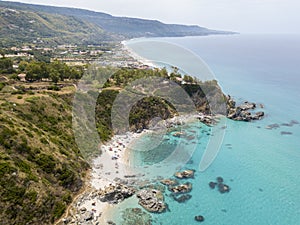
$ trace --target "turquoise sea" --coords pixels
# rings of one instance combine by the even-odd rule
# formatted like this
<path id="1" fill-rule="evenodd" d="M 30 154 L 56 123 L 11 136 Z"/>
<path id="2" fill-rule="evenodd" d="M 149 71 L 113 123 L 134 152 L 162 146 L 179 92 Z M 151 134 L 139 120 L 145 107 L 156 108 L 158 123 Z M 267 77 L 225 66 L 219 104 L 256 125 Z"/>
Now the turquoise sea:
<path id="1" fill-rule="evenodd" d="M 239 102 L 247 100 L 263 104 L 266 115 L 263 120 L 254 122 L 236 122 L 227 120 L 224 135 L 219 153 L 214 161 L 207 170 L 199 172 L 199 163 L 209 141 L 211 129 L 196 122 L 188 124 L 187 132 L 197 132 L 197 141 L 184 141 L 184 148 L 195 148 L 194 154 L 183 168 L 196 169 L 195 178 L 187 181 L 193 182 L 192 198 L 184 203 L 178 203 L 167 195 L 171 194 L 167 190 L 165 195 L 170 211 L 160 214 L 152 214 L 155 224 L 169 225 L 200 224 L 193 219 L 197 215 L 204 215 L 205 221 L 201 224 L 214 225 L 300 225 L 300 125 L 296 123 L 300 118 L 300 36 L 290 35 L 232 35 L 226 36 L 191 37 L 177 38 L 162 38 L 153 40 L 172 43 L 185 47 L 202 58 L 210 68 L 225 93 L 230 94 Z M 162 144 L 149 153 L 141 151 L 134 156 L 137 164 L 145 166 L 155 163 L 166 156 L 176 138 L 167 133 L 163 138 Z M 209 188 L 208 183 L 215 180 L 218 176 L 224 177 L 224 183 L 229 185 L 232 190 L 228 193 L 223 194 Z M 153 138 L 145 135 L 137 143 L 139 149 L 153 144 Z M 269 124 L 279 124 L 277 129 L 265 129 Z M 126 203 L 120 206 L 120 210 L 114 214 L 118 218 L 120 211 L 126 207 Z M 137 54 L 144 55 L 143 49 L 134 49 Z M 128 206 L 137 206 L 135 201 L 129 201 Z"/>

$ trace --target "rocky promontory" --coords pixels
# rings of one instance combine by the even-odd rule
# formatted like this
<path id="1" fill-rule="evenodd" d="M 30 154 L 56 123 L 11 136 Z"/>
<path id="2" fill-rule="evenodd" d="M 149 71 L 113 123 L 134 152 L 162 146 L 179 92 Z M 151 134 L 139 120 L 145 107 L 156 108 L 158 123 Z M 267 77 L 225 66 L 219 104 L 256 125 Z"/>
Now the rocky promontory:
<path id="1" fill-rule="evenodd" d="M 259 120 L 263 118 L 265 114 L 264 113 L 263 111 L 260 111 L 252 113 L 251 111 L 255 111 L 253 110 L 257 109 L 257 104 L 246 101 L 242 104 L 238 106 L 236 106 L 236 102 L 230 97 L 232 96 L 228 96 L 227 99 L 227 118 L 238 121 L 245 121 L 247 122 L 255 120 Z M 262 104 L 260 108 L 263 108 Z"/>

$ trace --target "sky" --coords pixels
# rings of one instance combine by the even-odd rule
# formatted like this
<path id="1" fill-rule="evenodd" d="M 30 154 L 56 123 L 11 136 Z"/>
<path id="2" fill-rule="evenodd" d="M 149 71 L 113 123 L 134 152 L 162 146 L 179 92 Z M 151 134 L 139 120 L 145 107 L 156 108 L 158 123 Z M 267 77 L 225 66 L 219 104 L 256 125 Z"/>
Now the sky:
<path id="1" fill-rule="evenodd" d="M 94 11 L 105 12 L 117 16 L 125 16 L 159 20 L 166 23 L 172 23 L 198 25 L 209 28 L 214 29 L 232 31 L 243 33 L 264 33 L 262 34 L 277 33 L 281 34 L 290 33 L 300 33 L 300 1 L 298 0 L 74 0 L 17 0 L 15 1 L 27 3 L 71 7 L 89 9 Z"/>

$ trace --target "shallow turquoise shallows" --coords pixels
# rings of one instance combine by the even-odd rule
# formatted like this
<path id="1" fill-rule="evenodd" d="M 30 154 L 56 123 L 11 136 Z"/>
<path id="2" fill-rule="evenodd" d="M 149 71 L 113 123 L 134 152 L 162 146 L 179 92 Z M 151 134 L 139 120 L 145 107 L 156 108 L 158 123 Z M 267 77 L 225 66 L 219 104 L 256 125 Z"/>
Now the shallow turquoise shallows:
<path id="1" fill-rule="evenodd" d="M 168 196 L 170 192 L 166 191 L 166 198 L 170 211 L 160 214 L 153 214 L 154 224 L 173 225 L 188 225 L 199 224 L 194 218 L 197 214 L 204 216 L 205 221 L 200 224 L 213 225 L 300 225 L 300 125 L 295 122 L 300 119 L 300 36 L 276 35 L 235 35 L 228 36 L 189 37 L 181 38 L 163 38 L 154 40 L 175 43 L 191 50 L 202 58 L 208 65 L 214 73 L 224 92 L 233 96 L 239 103 L 246 100 L 263 103 L 266 116 L 263 120 L 255 122 L 236 122 L 228 120 L 224 138 L 220 151 L 212 165 L 203 172 L 198 171 L 199 163 L 204 152 L 209 138 L 210 129 L 198 123 L 191 123 L 188 132 L 200 131 L 196 149 L 191 159 L 183 168 L 196 169 L 195 178 L 190 180 L 193 184 L 192 198 L 184 203 L 178 203 Z M 170 133 L 164 136 L 166 141 L 151 153 L 139 152 L 130 157 L 139 165 L 146 166 L 165 158 L 172 145 L 176 140 Z M 231 189 L 229 193 L 222 194 L 215 190 L 210 189 L 208 183 L 215 180 L 219 176 L 224 177 L 224 183 L 229 185 Z M 148 146 L 153 141 L 150 137 L 144 136 L 137 143 L 138 147 Z M 278 129 L 265 129 L 269 124 L 279 124 Z M 127 205 L 122 203 L 120 210 L 115 212 L 115 217 L 120 217 L 119 211 Z M 136 202 L 128 201 L 128 205 L 137 207 Z M 185 143 L 184 148 L 189 148 L 191 141 Z M 133 50 L 138 54 L 143 55 L 137 48 Z M 286 126 L 293 120 L 292 126 Z"/>

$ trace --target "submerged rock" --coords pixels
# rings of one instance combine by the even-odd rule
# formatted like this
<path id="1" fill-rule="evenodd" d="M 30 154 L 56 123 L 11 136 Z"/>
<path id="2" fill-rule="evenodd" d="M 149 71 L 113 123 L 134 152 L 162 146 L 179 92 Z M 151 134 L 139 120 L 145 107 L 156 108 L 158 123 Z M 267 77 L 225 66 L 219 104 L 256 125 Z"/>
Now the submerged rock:
<path id="1" fill-rule="evenodd" d="M 219 183 L 218 186 L 219 192 L 222 193 L 222 194 L 230 191 L 230 187 L 229 186 L 225 184 Z"/>
<path id="2" fill-rule="evenodd" d="M 123 222 L 122 220 L 122 225 L 131 225 L 136 224 L 151 225 L 152 223 L 152 216 L 148 213 L 144 212 L 142 209 L 138 208 L 128 208 L 123 211 L 122 212 L 122 216 Z"/>
<path id="3" fill-rule="evenodd" d="M 209 185 L 210 188 L 213 189 L 216 187 L 217 183 L 215 182 L 210 182 Z"/>
<path id="4" fill-rule="evenodd" d="M 217 177 L 216 179 L 218 183 L 223 183 L 224 179 L 221 177 Z"/>
<path id="5" fill-rule="evenodd" d="M 142 189 L 137 195 L 139 201 L 138 203 L 145 209 L 150 212 L 162 213 L 163 212 L 166 210 L 167 206 L 164 201 L 164 197 L 163 195 L 160 191 L 153 189 Z"/>
<path id="6" fill-rule="evenodd" d="M 178 181 L 174 179 L 163 179 L 165 180 L 162 180 L 159 182 L 165 185 L 170 186 L 178 185 Z"/>
<path id="7" fill-rule="evenodd" d="M 203 222 L 204 221 L 204 217 L 201 215 L 197 215 L 199 216 L 195 216 L 195 220 L 199 222 Z"/>
<path id="8" fill-rule="evenodd" d="M 193 178 L 194 176 L 195 170 L 185 170 L 181 172 L 177 172 L 173 175 L 176 177 L 180 179 L 189 178 Z"/>
<path id="9" fill-rule="evenodd" d="M 230 187 L 226 184 L 224 184 L 224 179 L 221 177 L 217 177 L 216 180 L 218 182 L 213 182 L 212 180 L 209 184 L 209 186 L 211 189 L 215 189 L 216 185 L 218 187 L 218 191 L 223 194 L 223 193 L 230 192 Z M 232 179 L 231 181 L 233 181 Z"/>
<path id="10" fill-rule="evenodd" d="M 192 195 L 188 194 L 184 194 L 178 197 L 177 196 L 176 194 L 172 194 L 173 199 L 178 202 L 181 203 L 183 203 L 187 201 L 192 198 Z"/>
<path id="11" fill-rule="evenodd" d="M 267 126 L 266 129 L 276 129 L 280 127 L 280 125 L 278 124 L 271 124 Z"/>

